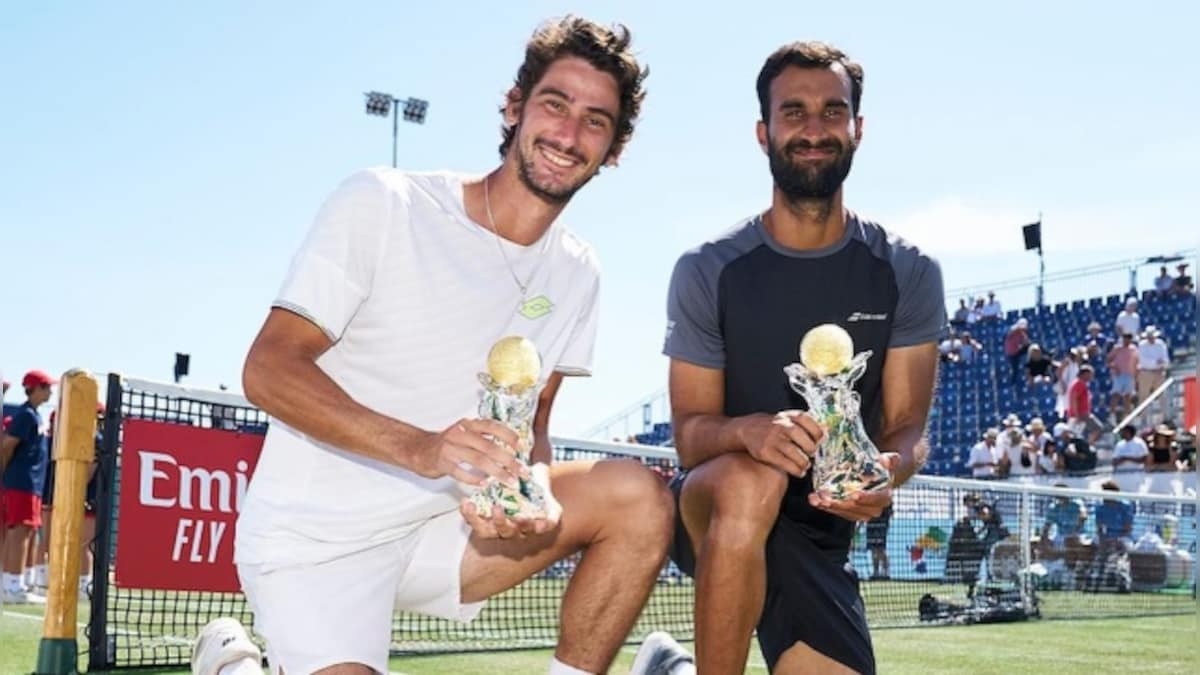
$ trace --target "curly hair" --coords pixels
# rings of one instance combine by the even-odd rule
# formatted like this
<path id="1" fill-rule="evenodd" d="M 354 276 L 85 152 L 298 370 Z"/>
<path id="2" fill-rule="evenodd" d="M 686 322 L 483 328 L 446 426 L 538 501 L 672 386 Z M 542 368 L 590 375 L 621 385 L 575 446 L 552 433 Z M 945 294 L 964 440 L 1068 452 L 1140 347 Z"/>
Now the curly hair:
<path id="1" fill-rule="evenodd" d="M 793 43 L 782 46 L 769 56 L 760 71 L 756 85 L 763 122 L 769 122 L 770 102 L 770 86 L 774 79 L 785 69 L 790 66 L 805 68 L 829 68 L 839 63 L 845 70 L 851 82 L 851 105 L 853 114 L 859 114 L 863 82 L 863 69 L 861 65 L 852 61 L 840 50 L 824 42 L 810 41 Z"/>
<path id="2" fill-rule="evenodd" d="M 631 34 L 625 26 L 618 24 L 610 29 L 583 18 L 568 15 L 560 19 L 544 22 L 534 33 L 527 44 L 524 62 L 519 67 L 514 84 L 515 94 L 509 93 L 507 103 L 524 102 L 554 61 L 567 57 L 582 58 L 599 71 L 612 75 L 618 84 L 620 108 L 617 118 L 614 138 L 607 158 L 616 157 L 631 137 L 645 94 L 643 84 L 649 70 L 640 66 L 630 48 Z M 505 123 L 502 127 L 502 141 L 499 147 L 500 157 L 506 156 L 515 135 L 516 127 Z"/>

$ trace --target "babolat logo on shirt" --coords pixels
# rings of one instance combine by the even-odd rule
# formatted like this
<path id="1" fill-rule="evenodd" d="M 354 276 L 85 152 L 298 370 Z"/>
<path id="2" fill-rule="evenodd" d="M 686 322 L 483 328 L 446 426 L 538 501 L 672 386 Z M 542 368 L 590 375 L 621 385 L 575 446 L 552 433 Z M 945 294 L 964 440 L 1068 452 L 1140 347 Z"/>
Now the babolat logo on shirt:
<path id="1" fill-rule="evenodd" d="M 527 319 L 534 320 L 541 318 L 549 314 L 553 308 L 553 304 L 548 298 L 543 295 L 538 296 L 525 300 L 521 305 L 518 313 Z"/>
<path id="2" fill-rule="evenodd" d="M 848 322 L 868 321 L 882 321 L 887 319 L 888 315 L 887 313 L 871 313 L 859 312 L 855 311 L 847 319 Z"/>

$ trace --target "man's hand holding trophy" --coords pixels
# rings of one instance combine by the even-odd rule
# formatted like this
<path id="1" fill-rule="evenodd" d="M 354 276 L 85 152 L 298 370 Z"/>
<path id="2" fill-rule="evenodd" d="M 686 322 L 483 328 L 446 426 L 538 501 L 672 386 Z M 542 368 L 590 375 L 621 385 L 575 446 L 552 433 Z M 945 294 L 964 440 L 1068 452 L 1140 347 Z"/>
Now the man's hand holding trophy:
<path id="1" fill-rule="evenodd" d="M 483 387 L 478 408 L 480 419 L 499 421 L 516 433 L 517 443 L 514 449 L 519 465 L 528 468 L 528 477 L 518 477 L 515 483 L 507 483 L 489 476 L 462 505 L 462 514 L 477 532 L 500 538 L 541 533 L 556 527 L 561 515 L 561 507 L 550 491 L 549 465 L 543 462 L 531 463 L 534 442 L 533 423 L 540 392 L 544 383 L 540 378 L 542 366 L 536 347 L 530 340 L 519 336 L 508 336 L 496 342 L 487 356 L 487 372 L 478 374 Z"/>
<path id="2" fill-rule="evenodd" d="M 855 355 L 852 338 L 844 329 L 834 324 L 824 324 L 807 331 L 800 344 L 800 362 L 791 364 L 784 369 L 792 389 L 803 396 L 808 406 L 807 414 L 825 430 L 812 461 L 813 494 L 809 503 L 851 519 L 865 519 L 889 504 L 895 455 L 881 453 L 866 434 L 860 412 L 861 399 L 852 386 L 865 373 L 870 350 Z"/>

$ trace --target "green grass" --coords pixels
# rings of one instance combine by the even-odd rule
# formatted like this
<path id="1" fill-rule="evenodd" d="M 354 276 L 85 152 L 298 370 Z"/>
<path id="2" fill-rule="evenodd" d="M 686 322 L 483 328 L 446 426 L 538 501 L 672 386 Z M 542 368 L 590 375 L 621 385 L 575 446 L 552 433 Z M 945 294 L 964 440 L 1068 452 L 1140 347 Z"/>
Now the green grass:
<path id="1" fill-rule="evenodd" d="M 1195 614 L 1127 619 L 1035 621 L 1007 624 L 874 630 L 873 635 L 880 675 L 961 673 L 973 675 L 1035 673 L 1094 675 L 1105 673 L 1200 673 L 1197 657 L 1198 618 Z M 548 649 L 523 651 L 431 656 L 398 657 L 391 660 L 391 670 L 408 675 L 455 675 L 545 672 L 551 653 Z M 0 675 L 15 675 L 33 671 L 41 629 L 40 608 L 6 606 L 0 618 Z M 635 649 L 627 646 L 619 656 L 612 673 L 626 673 Z M 747 673 L 766 673 L 756 648 L 748 664 Z M 146 670 L 139 673 L 180 674 L 182 670 Z"/>

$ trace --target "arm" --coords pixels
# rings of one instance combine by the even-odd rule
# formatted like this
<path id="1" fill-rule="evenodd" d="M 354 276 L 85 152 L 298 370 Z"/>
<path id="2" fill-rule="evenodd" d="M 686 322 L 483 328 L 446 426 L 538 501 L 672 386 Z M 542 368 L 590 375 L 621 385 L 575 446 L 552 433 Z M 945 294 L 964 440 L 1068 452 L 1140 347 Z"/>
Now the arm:
<path id="1" fill-rule="evenodd" d="M 8 434 L 4 434 L 0 443 L 0 475 L 5 470 L 16 448 L 20 441 L 17 437 Z"/>
<path id="2" fill-rule="evenodd" d="M 925 430 L 932 399 L 937 370 L 936 347 L 931 343 L 888 349 L 882 377 L 883 419 L 877 446 L 883 451 L 897 453 L 898 459 L 893 465 L 893 486 L 902 485 L 923 466 L 929 451 Z"/>
<path id="3" fill-rule="evenodd" d="M 553 404 L 558 390 L 563 380 L 563 374 L 556 372 L 551 375 L 539 396 L 538 404 L 532 427 L 534 441 L 531 453 L 531 464 L 542 463 L 549 465 L 553 459 L 553 452 L 549 432 L 549 420 Z"/>
<path id="4" fill-rule="evenodd" d="M 507 482 L 513 482 L 520 470 L 511 446 L 517 443 L 516 435 L 504 425 L 486 420 L 462 420 L 440 433 L 427 431 L 378 413 L 356 402 L 316 364 L 316 359 L 334 344 L 318 326 L 297 314 L 274 307 L 251 347 L 243 370 L 243 388 L 250 401 L 273 417 L 317 440 L 365 457 L 400 466 L 426 477 L 450 475 L 463 482 L 478 484 L 484 479 L 462 467 L 464 463 Z M 511 447 L 502 446 L 485 438 L 485 433 L 502 440 Z"/>
<path id="5" fill-rule="evenodd" d="M 676 447 L 682 467 L 689 469 L 722 454 L 732 452 L 746 452 L 756 459 L 800 478 L 808 471 L 808 457 L 816 452 L 816 445 L 822 434 L 818 425 L 808 415 L 784 413 L 774 416 L 764 413 L 731 418 L 723 414 L 724 373 L 722 369 L 707 368 L 678 359 L 672 359 L 669 374 L 669 387 Z"/>

